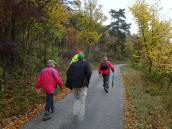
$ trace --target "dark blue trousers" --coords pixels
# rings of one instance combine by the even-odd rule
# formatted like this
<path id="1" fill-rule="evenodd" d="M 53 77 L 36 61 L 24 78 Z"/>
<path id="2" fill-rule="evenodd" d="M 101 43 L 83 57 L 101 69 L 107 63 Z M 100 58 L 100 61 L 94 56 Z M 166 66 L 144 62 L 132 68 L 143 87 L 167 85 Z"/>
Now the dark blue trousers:
<path id="1" fill-rule="evenodd" d="M 55 111 L 54 110 L 54 101 L 53 100 L 54 94 L 47 94 L 47 98 L 46 103 L 44 115 L 48 115 L 51 109 L 51 112 Z"/>

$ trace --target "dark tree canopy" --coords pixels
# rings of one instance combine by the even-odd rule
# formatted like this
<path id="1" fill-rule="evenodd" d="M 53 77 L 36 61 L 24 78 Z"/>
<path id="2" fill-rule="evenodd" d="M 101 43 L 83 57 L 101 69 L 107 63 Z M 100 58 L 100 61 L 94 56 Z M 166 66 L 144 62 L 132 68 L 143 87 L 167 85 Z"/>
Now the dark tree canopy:
<path id="1" fill-rule="evenodd" d="M 110 13 L 113 20 L 109 26 L 110 35 L 118 37 L 119 40 L 124 40 L 125 42 L 126 36 L 129 34 L 130 30 L 129 32 L 130 26 L 132 24 L 127 24 L 126 21 L 125 13 L 125 9 L 119 9 L 118 11 L 111 9 Z"/>
<path id="2" fill-rule="evenodd" d="M 125 45 L 126 40 L 130 33 L 129 29 L 131 24 L 126 23 L 125 9 L 119 9 L 118 11 L 111 9 L 111 11 L 109 12 L 111 15 L 112 22 L 108 26 L 108 31 L 110 36 L 112 40 L 111 39 L 112 44 L 110 48 L 114 50 L 113 51 L 117 54 L 115 54 L 117 58 L 122 59 L 120 58 L 123 58 L 121 57 L 126 55 L 126 49 L 124 43 Z"/>

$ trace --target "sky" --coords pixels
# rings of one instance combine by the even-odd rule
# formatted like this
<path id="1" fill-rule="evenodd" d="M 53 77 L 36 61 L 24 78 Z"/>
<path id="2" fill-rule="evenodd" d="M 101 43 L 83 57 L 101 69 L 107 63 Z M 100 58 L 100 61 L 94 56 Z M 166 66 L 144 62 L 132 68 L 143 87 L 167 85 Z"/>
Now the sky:
<path id="1" fill-rule="evenodd" d="M 128 7 L 132 6 L 135 2 L 135 0 L 98 0 L 99 4 L 103 6 L 103 10 L 104 14 L 108 17 L 108 20 L 104 23 L 105 25 L 110 23 L 111 19 L 110 18 L 109 12 L 111 8 L 112 9 L 116 10 L 125 8 L 126 10 L 126 19 L 127 23 L 132 23 L 130 31 L 132 32 L 130 33 L 137 33 L 137 26 L 133 16 L 132 17 L 131 11 L 130 13 Z M 172 0 L 157 0 L 160 1 L 162 8 L 163 8 L 161 13 L 162 19 L 169 20 L 171 18 L 172 20 Z M 146 0 L 150 3 L 151 3 L 156 0 Z"/>

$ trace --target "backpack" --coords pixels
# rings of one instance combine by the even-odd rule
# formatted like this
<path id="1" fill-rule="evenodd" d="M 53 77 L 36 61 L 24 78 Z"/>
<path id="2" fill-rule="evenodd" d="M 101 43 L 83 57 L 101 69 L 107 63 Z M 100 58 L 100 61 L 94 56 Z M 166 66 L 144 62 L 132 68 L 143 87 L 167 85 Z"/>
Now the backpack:
<path id="1" fill-rule="evenodd" d="M 52 75 L 54 79 L 55 80 L 56 80 L 55 77 L 53 67 L 52 70 Z M 41 72 L 41 73 L 44 72 L 44 68 Z"/>
<path id="2" fill-rule="evenodd" d="M 107 62 L 102 62 L 101 65 L 101 69 L 103 70 L 107 70 L 109 67 Z"/>

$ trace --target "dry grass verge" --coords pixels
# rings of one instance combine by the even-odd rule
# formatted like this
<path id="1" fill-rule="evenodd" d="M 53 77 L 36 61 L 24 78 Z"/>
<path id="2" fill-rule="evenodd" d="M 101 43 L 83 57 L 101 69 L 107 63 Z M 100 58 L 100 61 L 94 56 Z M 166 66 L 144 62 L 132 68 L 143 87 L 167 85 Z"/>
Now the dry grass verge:
<path id="1" fill-rule="evenodd" d="M 144 74 L 140 72 L 135 70 L 128 66 L 123 66 L 122 69 L 122 74 L 123 80 L 125 87 L 125 94 L 126 98 L 125 105 L 125 129 L 171 129 L 172 127 L 172 114 L 171 109 L 165 108 L 170 105 L 171 101 L 172 91 L 171 89 L 166 89 L 161 86 L 157 83 L 151 81 L 147 78 L 146 78 Z"/>

